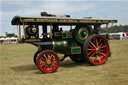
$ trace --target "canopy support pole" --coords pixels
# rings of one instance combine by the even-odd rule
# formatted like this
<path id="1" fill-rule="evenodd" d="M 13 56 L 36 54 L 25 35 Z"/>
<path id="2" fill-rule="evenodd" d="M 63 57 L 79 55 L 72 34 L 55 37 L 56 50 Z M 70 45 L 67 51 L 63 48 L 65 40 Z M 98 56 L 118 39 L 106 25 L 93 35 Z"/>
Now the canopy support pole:
<path id="1" fill-rule="evenodd" d="M 24 21 L 22 24 L 23 24 L 23 28 L 24 36 L 24 40 L 26 37 L 25 28 L 24 24 L 25 25 Z"/>
<path id="2" fill-rule="evenodd" d="M 16 27 L 18 27 L 19 34 L 18 37 L 21 41 L 21 31 L 20 24 Z"/>
<path id="3" fill-rule="evenodd" d="M 50 37 L 52 40 L 52 34 L 53 36 L 52 31 L 52 24 L 50 24 Z"/>
<path id="4" fill-rule="evenodd" d="M 109 39 L 109 34 L 108 23 L 106 25 L 106 31 L 107 33 L 106 38 Z"/>
<path id="5" fill-rule="evenodd" d="M 45 24 L 42 25 L 43 29 L 43 38 L 46 39 L 47 39 L 47 25 Z"/>
<path id="6" fill-rule="evenodd" d="M 110 29 L 111 34 L 112 32 L 112 28 L 114 23 L 112 23 Z"/>
<path id="7" fill-rule="evenodd" d="M 72 30 L 72 25 L 70 25 L 70 30 Z"/>

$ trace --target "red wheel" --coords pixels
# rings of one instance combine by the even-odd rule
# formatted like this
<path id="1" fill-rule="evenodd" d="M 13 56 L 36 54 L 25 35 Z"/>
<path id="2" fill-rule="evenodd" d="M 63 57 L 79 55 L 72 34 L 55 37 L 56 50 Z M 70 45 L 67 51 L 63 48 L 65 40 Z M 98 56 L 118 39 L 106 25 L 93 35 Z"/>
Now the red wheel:
<path id="1" fill-rule="evenodd" d="M 99 35 L 93 35 L 89 37 L 85 42 L 83 46 L 83 52 L 85 59 L 86 57 L 87 62 L 88 62 L 93 65 L 97 65 L 104 64 L 106 61 L 109 55 L 109 46 L 107 40 L 103 37 Z"/>
<path id="2" fill-rule="evenodd" d="M 50 50 L 46 50 L 46 51 L 41 52 L 39 56 L 38 57 L 37 61 L 38 65 L 38 68 L 44 73 L 50 73 L 56 71 L 59 65 L 59 59 L 56 53 Z"/>

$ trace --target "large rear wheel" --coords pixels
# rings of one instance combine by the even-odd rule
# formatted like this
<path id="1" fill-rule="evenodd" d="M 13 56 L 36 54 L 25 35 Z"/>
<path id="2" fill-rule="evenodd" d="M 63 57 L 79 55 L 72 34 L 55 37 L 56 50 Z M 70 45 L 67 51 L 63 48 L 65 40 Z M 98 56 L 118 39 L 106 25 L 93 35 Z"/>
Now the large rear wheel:
<path id="1" fill-rule="evenodd" d="M 45 50 L 47 51 L 42 51 L 38 57 L 37 60 L 38 68 L 44 73 L 48 73 L 55 72 L 57 69 L 59 65 L 59 59 L 56 53 L 50 50 Z"/>
<path id="2" fill-rule="evenodd" d="M 94 35 L 90 36 L 84 43 L 83 48 L 83 55 L 89 64 L 94 65 L 100 65 L 105 63 L 109 55 L 109 46 L 107 40 L 103 37 L 99 35 Z"/>

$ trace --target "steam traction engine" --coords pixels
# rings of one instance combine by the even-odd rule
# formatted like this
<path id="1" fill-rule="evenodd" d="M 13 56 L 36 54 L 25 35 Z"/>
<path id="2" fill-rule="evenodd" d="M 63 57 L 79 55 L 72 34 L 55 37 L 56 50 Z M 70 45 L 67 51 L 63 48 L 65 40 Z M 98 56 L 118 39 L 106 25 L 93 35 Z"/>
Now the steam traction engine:
<path id="1" fill-rule="evenodd" d="M 27 17 L 15 16 L 12 20 L 12 25 L 17 25 L 19 29 L 19 37 L 23 42 L 30 43 L 35 46 L 39 48 L 38 49 L 33 58 L 35 65 L 37 65 L 40 70 L 45 73 L 50 73 L 56 71 L 59 65 L 59 62 L 62 61 L 68 56 L 75 62 L 78 63 L 86 62 L 92 65 L 100 65 L 105 63 L 107 59 L 110 54 L 110 49 L 107 41 L 106 38 L 103 37 L 99 35 L 99 31 L 100 27 L 102 24 L 106 24 L 106 28 L 107 28 L 109 23 L 113 23 L 112 24 L 117 22 L 117 20 L 98 19 L 90 18 L 92 17 L 80 18 L 70 18 L 70 15 L 60 16 L 49 14 L 45 13 L 47 12 L 42 12 L 41 15 L 41 17 Z M 56 53 L 60 53 L 64 54 L 64 56 L 61 60 L 57 54 Z M 67 26 L 71 27 L 70 28 L 70 30 L 66 31 L 62 30 L 65 29 Z M 21 38 L 21 27 L 23 27 L 23 30 L 24 34 Z M 39 36 L 40 28 L 42 29 L 42 34 L 41 32 L 42 37 L 40 38 Z"/>

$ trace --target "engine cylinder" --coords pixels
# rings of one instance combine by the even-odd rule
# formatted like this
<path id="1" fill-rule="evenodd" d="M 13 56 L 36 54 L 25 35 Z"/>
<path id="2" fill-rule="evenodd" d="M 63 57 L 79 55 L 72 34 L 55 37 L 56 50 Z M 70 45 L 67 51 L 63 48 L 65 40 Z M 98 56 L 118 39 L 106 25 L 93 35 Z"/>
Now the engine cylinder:
<path id="1" fill-rule="evenodd" d="M 65 40 L 61 41 L 52 41 L 53 45 L 53 47 L 52 47 L 54 51 L 64 51 L 64 50 L 66 47 L 68 42 Z"/>

